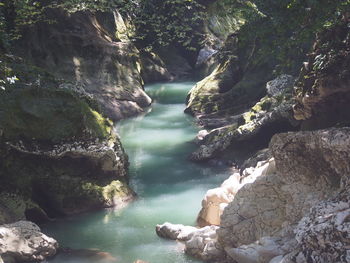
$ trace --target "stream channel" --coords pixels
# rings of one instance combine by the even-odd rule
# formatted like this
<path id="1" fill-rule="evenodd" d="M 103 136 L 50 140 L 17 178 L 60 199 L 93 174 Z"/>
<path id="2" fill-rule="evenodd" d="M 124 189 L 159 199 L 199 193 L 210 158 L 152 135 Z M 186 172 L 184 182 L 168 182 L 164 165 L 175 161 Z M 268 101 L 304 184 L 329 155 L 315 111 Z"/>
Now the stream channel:
<path id="1" fill-rule="evenodd" d="M 179 243 L 162 239 L 155 234 L 155 225 L 167 222 L 194 225 L 196 218 L 201 206 L 201 201 L 207 190 L 219 186 L 229 175 L 229 169 L 222 167 L 212 167 L 208 165 L 193 163 L 187 160 L 188 154 L 197 147 L 193 142 L 199 128 L 195 123 L 193 118 L 183 113 L 185 107 L 184 102 L 188 92 L 194 84 L 193 82 L 179 82 L 177 83 L 155 84 L 146 86 L 146 91 L 152 98 L 154 102 L 146 114 L 119 122 L 117 128 L 130 162 L 130 184 L 138 195 L 138 199 L 122 210 L 109 209 L 67 218 L 50 223 L 43 227 L 43 231 L 58 240 L 61 246 L 75 249 L 92 248 L 107 252 L 102 259 L 83 253 L 60 254 L 47 262 L 54 263 L 133 263 L 136 259 L 141 259 L 150 263 L 186 263 L 201 262 L 185 255 Z"/>

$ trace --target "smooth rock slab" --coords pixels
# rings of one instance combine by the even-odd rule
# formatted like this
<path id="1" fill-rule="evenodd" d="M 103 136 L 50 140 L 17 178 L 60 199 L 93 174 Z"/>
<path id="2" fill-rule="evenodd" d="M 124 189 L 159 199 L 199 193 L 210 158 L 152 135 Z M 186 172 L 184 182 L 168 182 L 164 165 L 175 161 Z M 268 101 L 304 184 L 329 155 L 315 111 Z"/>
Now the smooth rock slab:
<path id="1" fill-rule="evenodd" d="M 41 261 L 56 254 L 58 248 L 58 244 L 56 240 L 47 236 L 40 232 L 40 228 L 35 224 L 31 222 L 27 221 L 18 221 L 18 222 L 11 224 L 0 225 L 0 253 L 4 262 L 11 262 L 14 260 L 19 262 L 26 261 Z"/>

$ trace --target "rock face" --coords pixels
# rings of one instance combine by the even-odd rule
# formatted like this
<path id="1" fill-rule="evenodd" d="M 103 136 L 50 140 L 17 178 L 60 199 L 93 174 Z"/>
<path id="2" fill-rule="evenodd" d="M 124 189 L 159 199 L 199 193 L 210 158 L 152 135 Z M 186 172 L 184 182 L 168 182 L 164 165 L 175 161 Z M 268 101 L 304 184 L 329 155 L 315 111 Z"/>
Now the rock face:
<path id="1" fill-rule="evenodd" d="M 221 227 L 219 231 L 219 238 L 224 245 L 236 247 L 245 244 L 249 244 L 262 237 L 272 235 L 281 230 L 284 226 L 296 224 L 302 217 L 308 213 L 309 209 L 319 201 L 329 197 L 340 188 L 341 180 L 347 180 L 346 172 L 348 168 L 346 149 L 350 144 L 347 138 L 350 130 L 345 128 L 320 131 L 279 134 L 274 136 L 271 142 L 270 147 L 276 162 L 276 172 L 269 171 L 265 176 L 260 176 L 251 184 L 247 184 L 240 189 L 233 200 L 224 211 L 221 221 Z"/>
<path id="2" fill-rule="evenodd" d="M 292 107 L 294 102 L 291 98 L 291 77 L 283 75 L 268 83 L 267 87 L 273 86 L 276 91 L 274 96 L 265 96 L 248 111 L 231 119 L 232 123 L 212 130 L 203 138 L 198 149 L 191 156 L 191 160 L 198 161 L 209 159 L 219 155 L 228 148 L 235 148 L 239 144 L 249 143 L 251 147 L 260 148 L 265 147 L 272 136 L 276 133 L 296 129 L 299 124 L 293 117 Z"/>
<path id="3" fill-rule="evenodd" d="M 40 228 L 32 222 L 24 221 L 20 221 L 15 223 L 6 225 L 0 225 L 0 254 L 4 262 L 20 262 L 37 261 L 41 261 L 56 254 L 58 247 L 57 241 L 51 238 L 40 232 Z"/>
<path id="4" fill-rule="evenodd" d="M 251 70 L 249 73 L 244 72 L 244 65 L 241 64 L 237 55 L 239 47 L 237 36 L 233 35 L 233 36 L 228 37 L 222 49 L 217 56 L 223 57 L 218 60 L 218 64 L 211 74 L 196 84 L 196 85 L 190 92 L 188 96 L 186 112 L 196 116 L 213 114 L 219 112 L 223 115 L 236 114 L 241 112 L 248 100 L 256 100 L 260 97 L 253 90 L 259 85 L 263 85 L 264 79 L 263 74 L 259 75 L 260 71 Z M 257 82 L 252 84 L 248 79 L 253 79 Z M 249 77 L 244 77 L 249 75 Z"/>
<path id="5" fill-rule="evenodd" d="M 119 35 L 120 39 L 116 38 L 115 32 L 122 30 L 123 21 L 119 13 L 101 13 L 77 12 L 68 16 L 64 11 L 52 10 L 49 18 L 57 22 L 50 25 L 44 24 L 39 24 L 28 29 L 24 34 L 22 40 L 17 46 L 18 54 L 37 66 L 43 68 L 57 77 L 84 86 L 87 92 L 93 95 L 102 107 L 104 112 L 110 119 L 117 120 L 143 112 L 142 108 L 149 106 L 152 101 L 143 90 L 143 81 L 141 77 L 140 58 L 139 52 L 133 44 L 124 36 Z M 152 63 L 152 57 L 145 67 L 149 68 Z"/>
<path id="6" fill-rule="evenodd" d="M 261 162 L 254 168 L 246 168 L 242 173 L 239 184 L 237 183 L 238 173 L 232 176 L 221 188 L 227 187 L 231 179 L 234 183 L 229 189 L 236 191 L 231 202 L 226 204 L 224 199 L 218 199 L 224 190 L 208 192 L 217 194 L 218 205 L 222 202 L 226 206 L 221 216 L 220 225 L 215 228 L 215 233 L 209 226 L 190 232 L 187 238 L 180 237 L 185 241 L 185 251 L 192 255 L 211 262 L 250 263 L 262 263 L 349 262 L 349 228 L 348 219 L 350 215 L 349 200 L 349 184 L 350 168 L 349 164 L 350 144 L 350 128 L 335 128 L 331 129 L 305 132 L 293 132 L 274 135 L 269 146 L 274 158 L 268 162 Z M 208 211 L 209 203 L 203 202 L 203 209 Z M 213 212 L 216 216 L 208 217 L 217 219 L 218 209 Z M 206 195 L 205 201 L 210 197 L 215 194 Z M 171 237 L 180 240 L 177 235 Z M 180 231 L 186 228 L 181 226 Z"/>
<path id="7" fill-rule="evenodd" d="M 303 120 L 303 129 L 317 129 L 329 127 L 336 125 L 343 125 L 348 124 L 350 113 L 348 105 L 350 94 L 350 73 L 349 71 L 350 57 L 349 49 L 350 45 L 348 25 L 349 21 L 349 16 L 344 16 L 343 20 L 332 27 L 319 34 L 314 46 L 314 50 L 309 54 L 309 61 L 305 62 L 296 85 L 297 102 L 294 107 L 294 114 L 296 119 Z"/>
<path id="8" fill-rule="evenodd" d="M 9 222 L 26 218 L 36 222 L 46 221 L 48 217 L 56 217 L 108 206 L 120 205 L 133 198 L 134 194 L 127 185 L 127 174 L 128 161 L 119 139 L 115 133 L 111 122 L 100 114 L 94 101 L 73 90 L 58 88 L 31 87 L 10 89 L 2 93 L 0 105 L 0 128 L 2 132 L 0 140 L 0 171 L 1 191 L 0 200 L 1 222 Z"/>
<path id="9" fill-rule="evenodd" d="M 349 252 L 350 253 L 349 245 L 350 241 L 349 237 L 350 227 L 348 220 L 350 215 L 349 196 L 346 190 L 345 190 L 334 198 L 321 202 L 312 208 L 309 214 L 300 221 L 295 231 L 297 240 L 299 245 L 299 251 L 295 254 L 294 262 L 318 262 L 322 263 L 331 262 L 350 262 Z"/>
<path id="10" fill-rule="evenodd" d="M 208 190 L 202 202 L 202 208 L 198 216 L 197 220 L 197 224 L 202 227 L 208 225 L 215 225 L 219 226 L 221 222 L 220 218 L 224 210 L 228 204 L 234 200 L 235 196 L 240 189 L 246 184 L 254 182 L 258 176 L 261 176 L 273 172 L 274 168 L 274 160 L 272 159 L 269 161 L 263 161 L 257 163 L 256 167 L 251 167 L 244 170 L 242 175 L 238 172 L 235 173 L 222 183 L 220 187 Z"/>

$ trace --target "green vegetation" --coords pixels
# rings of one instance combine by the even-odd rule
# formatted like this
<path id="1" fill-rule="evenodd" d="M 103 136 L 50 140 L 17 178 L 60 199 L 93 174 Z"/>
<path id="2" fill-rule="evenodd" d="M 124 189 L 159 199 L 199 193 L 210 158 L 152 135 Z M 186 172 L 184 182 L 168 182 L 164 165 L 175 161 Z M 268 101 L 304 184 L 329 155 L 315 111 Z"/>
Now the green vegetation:
<path id="1" fill-rule="evenodd" d="M 111 133 L 111 123 L 97 112 L 92 109 L 87 102 L 79 98 L 72 92 L 66 90 L 60 89 L 30 88 L 16 89 L 8 91 L 4 91 L 0 97 L 0 127 L 6 140 L 14 140 L 20 138 L 31 140 L 31 139 L 55 142 L 77 139 L 77 140 L 93 138 L 107 138 Z"/>
<path id="2" fill-rule="evenodd" d="M 98 0 L 64 0 L 4 0 L 0 5 L 0 46 L 3 48 L 8 47 L 11 41 L 20 37 L 21 30 L 27 26 L 31 26 L 39 22 L 53 23 L 56 21 L 50 19 L 50 9 L 60 8 L 70 13 L 81 11 L 89 11 L 93 12 L 102 11 L 112 11 L 116 8 L 126 18 L 130 19 L 129 32 L 132 39 L 149 49 L 161 46 L 166 46 L 170 44 L 178 44 L 190 50 L 197 48 L 196 44 L 204 37 L 201 34 L 197 33 L 205 16 L 204 7 L 195 0 Z"/>
<path id="3" fill-rule="evenodd" d="M 250 50 L 246 51 L 246 58 L 251 57 L 254 50 L 255 54 L 253 63 L 257 64 L 267 56 L 274 57 L 277 61 L 276 74 L 283 72 L 296 72 L 300 67 L 300 62 L 305 59 L 305 54 L 310 51 L 311 45 L 315 38 L 315 34 L 337 23 L 338 18 L 349 12 L 350 0 L 341 0 L 337 1 L 329 0 L 255 0 L 248 1 L 240 0 L 225 0 L 220 3 L 228 13 L 238 16 L 245 21 L 244 25 L 239 29 L 239 36 L 241 49 L 246 46 L 251 46 Z"/>

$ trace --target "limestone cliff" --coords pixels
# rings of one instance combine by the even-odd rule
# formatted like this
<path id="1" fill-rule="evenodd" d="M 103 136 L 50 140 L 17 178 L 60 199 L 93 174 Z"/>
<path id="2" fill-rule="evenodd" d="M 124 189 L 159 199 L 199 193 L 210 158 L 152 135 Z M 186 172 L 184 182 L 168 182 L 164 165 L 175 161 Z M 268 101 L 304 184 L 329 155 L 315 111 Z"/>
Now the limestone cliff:
<path id="1" fill-rule="evenodd" d="M 254 169 L 249 168 L 244 174 L 245 178 L 238 182 L 236 173 L 219 188 L 211 190 L 204 199 L 203 206 L 210 215 L 200 212 L 212 224 L 218 224 L 214 219 L 222 213 L 218 227 L 208 226 L 198 229 L 168 224 L 156 227 L 159 234 L 164 237 L 185 241 L 185 252 L 210 262 L 248 263 L 303 262 L 348 262 L 348 247 L 349 239 L 347 235 L 349 228 L 347 220 L 349 213 L 348 193 L 349 173 L 350 169 L 348 164 L 350 128 L 332 128 L 332 129 L 304 132 L 292 132 L 275 135 L 270 144 L 270 148 L 274 157 L 270 162 L 261 163 Z M 232 201 L 221 198 L 226 190 Z M 216 209 L 207 210 L 212 206 L 224 207 L 223 211 Z M 210 196 L 216 198 L 206 199 Z M 217 200 L 216 205 L 212 200 Z"/>
<path id="2" fill-rule="evenodd" d="M 54 24 L 40 23 L 26 30 L 16 47 L 16 54 L 23 57 L 35 66 L 43 68 L 57 77 L 84 86 L 86 92 L 92 94 L 101 105 L 105 114 L 113 120 L 118 120 L 142 112 L 142 108 L 149 106 L 152 100 L 144 93 L 138 49 L 126 38 L 117 38 L 116 33 L 123 24 L 123 20 L 115 13 L 101 13 L 79 12 L 68 15 L 65 11 L 54 9 L 49 15 L 50 19 L 55 20 Z"/>
<path id="3" fill-rule="evenodd" d="M 56 217 L 106 206 L 119 205 L 133 197 L 133 192 L 128 188 L 126 175 L 128 164 L 127 157 L 116 134 L 110 121 L 102 116 L 91 99 L 61 86 L 56 88 L 32 87 L 8 89 L 2 92 L 0 100 L 0 112 L 1 148 L 0 152 L 1 210 L 1 223 L 26 218 L 38 222 L 44 221 L 48 217 Z"/>
<path id="4" fill-rule="evenodd" d="M 267 96 L 254 106 L 250 112 L 245 113 L 242 117 L 254 122 L 263 123 L 266 118 L 271 120 L 281 106 L 288 106 L 288 119 L 293 120 L 293 114 L 301 123 L 301 129 L 312 129 L 312 131 L 301 131 L 275 134 L 269 143 L 269 151 L 264 151 L 260 156 L 267 156 L 258 162 L 249 160 L 244 164 L 241 172 L 236 172 L 219 187 L 208 191 L 202 202 L 202 209 L 198 218 L 198 224 L 203 227 L 193 229 L 183 226 L 168 224 L 157 226 L 156 230 L 160 236 L 184 241 L 185 252 L 208 262 L 247 263 L 304 263 L 349 262 L 349 190 L 349 179 L 350 129 L 348 125 L 348 94 L 349 74 L 348 70 L 349 26 L 348 16 L 344 15 L 336 24 L 319 34 L 309 61 L 304 67 L 296 84 L 296 92 L 292 94 L 289 86 L 289 99 L 284 100 L 264 116 L 264 100 L 276 99 L 286 91 L 279 88 L 282 81 L 275 80 L 267 85 Z M 207 146 L 207 151 L 197 151 L 198 156 L 210 156 L 223 147 L 227 147 L 235 138 L 235 132 L 231 130 L 231 134 L 223 131 L 225 128 L 215 129 L 207 134 L 201 147 Z M 226 134 L 227 140 L 218 140 L 221 134 Z M 213 138 L 214 144 L 208 144 L 208 138 Z M 244 137 L 246 133 L 242 132 L 236 136 Z M 317 128 L 335 126 L 324 130 Z M 263 118 L 259 117 L 259 112 L 263 112 Z M 247 134 L 254 133 L 254 129 Z"/>
<path id="5" fill-rule="evenodd" d="M 90 94 L 85 92 L 83 88 L 69 83 L 65 83 L 46 72 L 27 63 L 22 58 L 4 56 L 8 69 L 16 75 L 18 80 L 1 90 L 0 103 L 0 209 L 0 222 L 5 223 L 26 218 L 38 222 L 42 222 L 46 219 L 108 206 L 119 205 L 131 199 L 134 195 L 127 185 L 127 176 L 128 160 L 123 148 L 110 120 L 101 115 L 99 105 Z M 36 80 L 38 75 L 41 75 L 40 81 Z"/>

